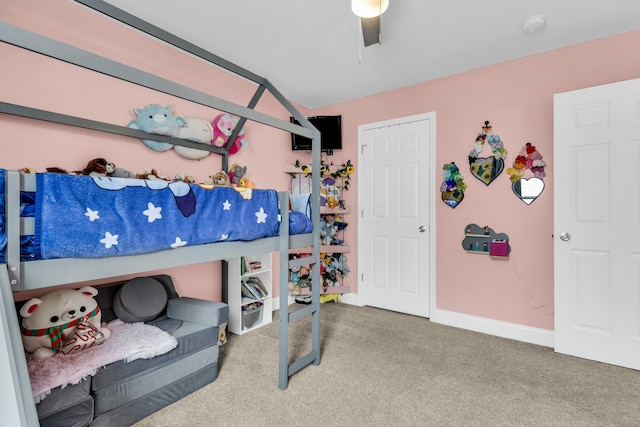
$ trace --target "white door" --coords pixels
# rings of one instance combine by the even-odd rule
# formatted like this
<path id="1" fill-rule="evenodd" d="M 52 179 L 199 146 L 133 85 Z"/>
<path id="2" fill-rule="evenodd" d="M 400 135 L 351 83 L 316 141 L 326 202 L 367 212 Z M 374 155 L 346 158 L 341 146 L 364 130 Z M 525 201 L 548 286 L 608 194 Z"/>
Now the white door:
<path id="1" fill-rule="evenodd" d="M 559 94 L 554 97 L 554 224 L 555 350 L 567 354 L 640 370 L 640 79 L 628 81 Z"/>
<path id="2" fill-rule="evenodd" d="M 434 275 L 432 247 L 434 217 L 432 210 L 435 193 L 431 170 L 434 157 L 435 123 L 435 112 L 379 123 L 359 126 L 358 188 L 359 200 L 358 225 L 358 241 L 359 293 L 363 304 L 429 318 L 431 285 Z"/>

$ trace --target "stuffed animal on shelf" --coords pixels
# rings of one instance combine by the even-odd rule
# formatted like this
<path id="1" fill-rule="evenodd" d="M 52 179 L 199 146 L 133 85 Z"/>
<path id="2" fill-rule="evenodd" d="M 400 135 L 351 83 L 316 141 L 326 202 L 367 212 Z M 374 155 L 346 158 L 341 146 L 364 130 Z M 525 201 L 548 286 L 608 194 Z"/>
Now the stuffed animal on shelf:
<path id="1" fill-rule="evenodd" d="M 289 271 L 289 279 L 288 288 L 292 295 L 297 296 L 301 294 L 301 288 L 311 288 L 311 269 L 310 265 L 303 265 L 298 267 L 292 268 Z M 292 257 L 292 259 L 299 257 L 306 257 L 310 254 L 300 254 Z"/>
<path id="2" fill-rule="evenodd" d="M 116 178 L 135 178 L 136 176 L 134 173 L 130 171 L 123 168 L 115 167 L 115 168 L 108 176 Z"/>
<path id="3" fill-rule="evenodd" d="M 329 273 L 324 272 L 326 273 L 322 276 L 323 286 L 326 287 L 331 287 L 340 286 L 340 283 L 335 272 Z"/>
<path id="4" fill-rule="evenodd" d="M 340 294 L 332 293 L 334 294 L 322 294 L 319 299 L 321 303 L 325 303 L 330 302 L 339 303 L 341 302 L 341 298 Z"/>
<path id="5" fill-rule="evenodd" d="M 337 237 L 338 232 L 343 230 L 346 228 L 347 224 L 343 221 L 341 217 L 336 217 L 328 222 L 327 217 L 323 216 L 320 219 L 320 236 L 322 245 L 345 245 L 345 241 Z"/>
<path id="6" fill-rule="evenodd" d="M 191 117 L 184 117 L 185 124 L 181 127 L 180 126 L 178 137 L 186 140 L 203 144 L 211 144 L 213 137 L 213 129 L 211 123 L 203 119 Z M 177 154 L 184 158 L 192 160 L 199 160 L 203 159 L 209 155 L 209 151 L 175 145 L 174 149 Z"/>
<path id="7" fill-rule="evenodd" d="M 348 225 L 348 223 L 344 222 L 344 219 L 340 216 L 336 216 L 333 222 L 334 226 L 336 227 L 338 231 L 342 231 L 346 229 Z"/>
<path id="8" fill-rule="evenodd" d="M 171 106 L 165 106 L 157 104 L 151 104 L 138 109 L 132 110 L 136 116 L 136 120 L 132 121 L 128 124 L 128 128 L 138 129 L 148 133 L 167 136 L 178 137 L 181 127 L 185 125 L 185 120 L 174 115 Z M 173 144 L 164 142 L 142 139 L 142 142 L 148 147 L 156 151 L 164 152 L 173 148 Z"/>
<path id="9" fill-rule="evenodd" d="M 229 176 L 230 182 L 232 186 L 245 187 L 247 186 L 244 177 L 247 171 L 247 166 L 240 166 L 236 164 L 233 164 L 229 172 Z"/>
<path id="10" fill-rule="evenodd" d="M 332 245 L 333 240 L 337 232 L 336 228 L 332 224 L 328 223 L 324 217 L 320 217 L 320 233 L 321 241 L 323 245 Z"/>
<path id="11" fill-rule="evenodd" d="M 101 313 L 94 297 L 98 292 L 95 288 L 88 286 L 77 289 L 62 289 L 51 291 L 38 298 L 29 299 L 21 308 L 20 313 L 22 317 L 21 331 L 23 344 L 26 351 L 32 354 L 33 359 L 39 359 L 53 356 L 58 352 L 68 354 L 89 348 L 100 344 L 110 337 L 110 330 L 101 325 Z"/>
<path id="12" fill-rule="evenodd" d="M 105 176 L 110 175 L 114 172 L 116 168 L 114 164 L 109 162 L 103 158 L 94 158 L 88 162 L 86 167 L 81 170 L 75 171 L 72 173 L 78 175 L 97 176 Z"/>
<path id="13" fill-rule="evenodd" d="M 135 178 L 135 174 L 125 169 L 116 167 L 115 163 L 109 162 L 103 158 L 94 158 L 88 162 L 86 166 L 81 170 L 71 171 L 58 167 L 47 167 L 45 171 L 52 173 L 93 176 L 98 176 L 105 177 L 103 176 L 122 178 Z"/>
<path id="14" fill-rule="evenodd" d="M 326 206 L 332 208 L 339 206 L 340 202 L 340 191 L 334 179 L 330 177 L 326 177 L 321 181 L 320 194 L 320 206 Z"/>
<path id="15" fill-rule="evenodd" d="M 221 171 L 215 174 L 216 175 L 211 176 L 213 185 L 216 186 L 223 186 L 230 187 L 231 185 L 230 178 L 229 180 L 229 175 L 223 171 Z"/>
<path id="16" fill-rule="evenodd" d="M 159 173 L 156 169 L 152 169 L 150 172 L 146 171 L 142 173 L 136 174 L 136 179 L 151 180 L 174 181 L 168 175 L 164 175 Z"/>
<path id="17" fill-rule="evenodd" d="M 53 173 L 65 174 L 69 174 L 69 171 L 63 168 L 57 167 L 58 166 L 54 166 L 52 167 L 47 167 L 45 168 L 46 172 Z"/>
<path id="18" fill-rule="evenodd" d="M 183 172 L 180 172 L 175 175 L 174 181 L 180 181 L 189 184 L 193 184 L 196 182 L 194 177 Z"/>
<path id="19" fill-rule="evenodd" d="M 329 262 L 326 264 L 325 271 L 328 274 L 337 274 L 343 278 L 349 274 L 350 270 L 346 263 L 347 263 L 347 257 L 342 254 L 335 254 L 331 256 Z"/>
<path id="20" fill-rule="evenodd" d="M 294 268 L 290 270 L 290 279 L 288 283 L 288 288 L 292 295 L 300 295 L 301 293 L 301 287 L 299 286 L 300 278 L 300 272 L 299 268 Z"/>
<path id="21" fill-rule="evenodd" d="M 238 118 L 227 113 L 223 113 L 216 116 L 211 123 L 213 128 L 213 135 L 212 144 L 221 147 L 225 146 L 239 120 Z M 238 152 L 242 146 L 248 146 L 249 144 L 244 138 L 244 128 L 242 128 L 230 148 L 228 154 L 234 154 Z"/>

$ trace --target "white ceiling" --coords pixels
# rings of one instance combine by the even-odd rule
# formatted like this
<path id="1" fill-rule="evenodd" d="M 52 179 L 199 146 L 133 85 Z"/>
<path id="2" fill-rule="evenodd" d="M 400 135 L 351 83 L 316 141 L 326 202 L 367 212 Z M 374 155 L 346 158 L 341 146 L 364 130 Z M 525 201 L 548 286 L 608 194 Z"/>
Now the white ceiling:
<path id="1" fill-rule="evenodd" d="M 640 0 L 390 0 L 389 9 L 381 16 L 382 44 L 363 48 L 358 19 L 351 11 L 349 0 L 106 0 L 112 4 L 269 80 L 290 100 L 312 109 L 443 77 L 465 71 L 625 32 L 640 29 Z M 521 25 L 526 18 L 540 14 L 546 15 L 546 28 L 534 33 L 524 33 Z"/>

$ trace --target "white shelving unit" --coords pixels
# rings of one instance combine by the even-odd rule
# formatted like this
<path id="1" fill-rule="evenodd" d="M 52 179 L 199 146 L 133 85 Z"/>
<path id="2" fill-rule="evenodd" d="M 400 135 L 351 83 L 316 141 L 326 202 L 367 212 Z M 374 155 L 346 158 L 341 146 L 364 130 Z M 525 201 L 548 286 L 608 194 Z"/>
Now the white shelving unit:
<path id="1" fill-rule="evenodd" d="M 228 260 L 228 303 L 229 307 L 228 328 L 229 332 L 239 335 L 241 335 L 272 322 L 273 301 L 272 274 L 272 253 L 270 253 L 244 257 L 250 262 L 260 262 L 260 268 L 245 271 L 242 275 L 241 268 L 241 258 L 233 258 Z M 243 297 L 241 289 L 241 282 L 252 277 L 258 277 L 268 292 L 268 296 L 258 300 L 249 298 Z M 253 324 L 258 314 L 251 311 L 251 306 L 257 302 L 261 303 L 261 319 Z"/>

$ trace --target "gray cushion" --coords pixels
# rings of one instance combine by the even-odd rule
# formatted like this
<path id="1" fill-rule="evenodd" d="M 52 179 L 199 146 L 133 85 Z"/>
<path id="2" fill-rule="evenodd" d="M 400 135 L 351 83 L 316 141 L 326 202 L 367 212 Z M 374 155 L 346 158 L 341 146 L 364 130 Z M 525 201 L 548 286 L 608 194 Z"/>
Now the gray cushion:
<path id="1" fill-rule="evenodd" d="M 148 277 L 139 277 L 129 281 L 120 288 L 114 297 L 113 308 L 115 313 L 122 321 L 131 323 L 138 322 L 146 322 L 155 319 L 165 309 L 168 298 L 166 291 L 163 285 L 155 279 Z"/>
<path id="2" fill-rule="evenodd" d="M 99 415 L 141 398 L 144 399 L 147 394 L 180 380 L 204 367 L 211 365 L 211 368 L 217 371 L 217 362 L 220 351 L 214 341 L 214 346 L 209 347 L 162 366 L 157 366 L 153 369 L 144 369 L 124 379 L 120 382 L 101 389 L 94 389 L 95 414 Z M 113 365 L 108 365 L 106 371 L 110 370 Z M 127 363 L 120 363 L 117 365 L 127 365 Z M 141 359 L 136 361 L 145 361 Z"/>
<path id="3" fill-rule="evenodd" d="M 218 361 L 205 366 L 193 373 L 185 376 L 177 381 L 153 391 L 151 391 L 142 398 L 136 399 L 104 413 L 96 417 L 91 424 L 91 427 L 102 427 L 129 426 L 154 412 L 159 410 L 214 381 L 217 377 L 218 371 Z M 109 399 L 110 395 L 105 397 Z"/>
<path id="4" fill-rule="evenodd" d="M 52 390 L 51 394 L 39 402 L 36 406 L 37 413 L 39 418 L 44 418 L 58 413 L 64 409 L 73 406 L 82 401 L 90 395 L 90 380 L 86 378 L 76 384 L 70 384 L 64 387 L 57 387 Z"/>
<path id="5" fill-rule="evenodd" d="M 210 326 L 218 326 L 227 321 L 229 306 L 225 303 L 204 300 L 187 297 L 179 297 L 169 301 L 167 308 L 167 316 L 172 319 L 176 319 Z"/>
<path id="6" fill-rule="evenodd" d="M 209 347 L 217 347 L 218 328 L 188 322 L 184 322 L 174 335 L 178 341 L 178 346 L 167 353 L 148 359 L 140 359 L 127 363 L 117 362 L 107 365 L 107 369 L 100 369 L 91 379 L 91 390 L 95 391 L 107 388 L 112 388 L 133 378 L 151 373 L 164 366 L 170 365 L 192 354 Z M 156 326 L 159 324 L 155 321 L 149 324 Z"/>
<path id="7" fill-rule="evenodd" d="M 39 418 L 39 425 L 42 427 L 58 427 L 62 426 L 67 427 L 84 427 L 92 425 L 92 420 L 94 416 L 94 400 L 91 395 L 87 395 L 81 400 L 70 406 L 61 407 L 58 411 L 52 414 Z"/>

